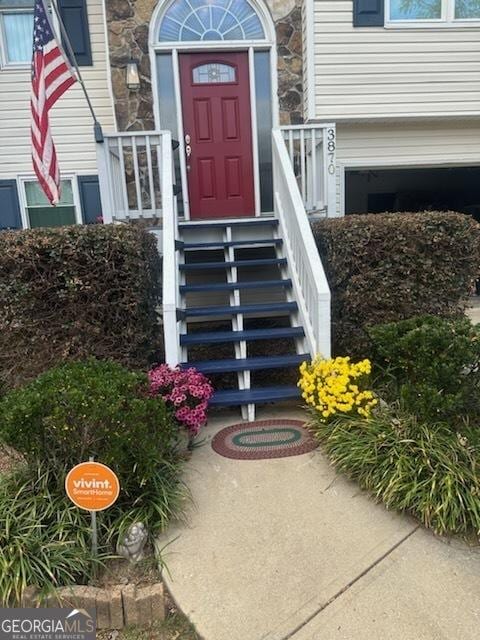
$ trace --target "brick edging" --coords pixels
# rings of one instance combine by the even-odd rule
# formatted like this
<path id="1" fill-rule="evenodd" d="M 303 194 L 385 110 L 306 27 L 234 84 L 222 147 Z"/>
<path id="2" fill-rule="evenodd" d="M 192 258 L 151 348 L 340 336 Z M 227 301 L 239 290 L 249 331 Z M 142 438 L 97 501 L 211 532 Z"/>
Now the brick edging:
<path id="1" fill-rule="evenodd" d="M 144 586 L 128 585 L 114 585 L 108 589 L 89 586 L 76 585 L 58 588 L 41 605 L 45 607 L 64 607 L 82 609 L 92 608 L 96 610 L 97 629 L 121 629 L 127 625 L 146 626 L 157 620 L 165 620 L 165 597 L 163 584 L 160 582 Z M 28 587 L 25 591 L 22 601 L 22 607 L 38 607 L 38 592 L 34 589 Z"/>

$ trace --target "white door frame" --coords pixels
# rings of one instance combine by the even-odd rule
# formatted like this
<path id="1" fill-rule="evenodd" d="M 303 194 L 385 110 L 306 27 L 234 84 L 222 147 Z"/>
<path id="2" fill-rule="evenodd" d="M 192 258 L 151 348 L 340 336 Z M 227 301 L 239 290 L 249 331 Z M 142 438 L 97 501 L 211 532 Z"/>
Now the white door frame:
<path id="1" fill-rule="evenodd" d="M 150 58 L 155 128 L 160 131 L 162 127 L 160 116 L 158 94 L 157 53 L 162 52 L 166 53 L 171 52 L 172 58 L 179 149 L 180 169 L 185 220 L 189 220 L 190 216 L 184 135 L 182 102 L 178 54 L 185 52 L 193 53 L 202 51 L 215 52 L 230 52 L 234 51 L 247 52 L 248 58 L 251 112 L 252 144 L 254 183 L 255 216 L 261 216 L 260 197 L 260 181 L 257 134 L 257 120 L 254 55 L 255 51 L 265 51 L 269 53 L 270 64 L 272 119 L 272 127 L 279 127 L 277 60 L 277 54 L 275 42 L 275 26 L 269 11 L 260 0 L 249 0 L 256 11 L 262 23 L 266 36 L 265 40 L 234 41 L 170 42 L 160 43 L 155 40 L 163 16 L 171 1 L 158 4 L 154 12 L 150 23 L 149 36 L 149 52 Z"/>

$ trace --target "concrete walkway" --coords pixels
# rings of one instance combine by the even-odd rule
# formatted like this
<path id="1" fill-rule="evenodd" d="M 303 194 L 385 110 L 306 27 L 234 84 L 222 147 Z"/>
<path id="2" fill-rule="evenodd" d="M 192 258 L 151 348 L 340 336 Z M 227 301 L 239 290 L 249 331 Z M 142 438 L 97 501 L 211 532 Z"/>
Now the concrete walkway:
<path id="1" fill-rule="evenodd" d="M 430 534 L 407 517 L 387 512 L 383 506 L 374 504 L 356 485 L 336 474 L 320 451 L 295 457 L 272 460 L 245 461 L 222 458 L 211 449 L 209 440 L 221 428 L 239 421 L 238 414 L 213 420 L 206 432 L 208 442 L 195 452 L 187 467 L 186 479 L 195 500 L 188 525 L 171 529 L 160 545 L 173 540 L 166 550 L 166 559 L 171 575 L 165 574 L 166 583 L 178 605 L 191 620 L 204 640 L 475 640 L 480 637 L 480 550 L 456 541 L 449 543 Z M 297 409 L 283 410 L 278 413 L 270 411 L 257 417 L 303 418 Z"/>

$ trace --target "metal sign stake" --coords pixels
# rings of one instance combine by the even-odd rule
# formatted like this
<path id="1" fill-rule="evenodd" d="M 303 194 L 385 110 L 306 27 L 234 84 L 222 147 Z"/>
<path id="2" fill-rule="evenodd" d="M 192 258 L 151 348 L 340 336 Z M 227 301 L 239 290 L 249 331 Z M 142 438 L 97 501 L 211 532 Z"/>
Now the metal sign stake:
<path id="1" fill-rule="evenodd" d="M 92 554 L 95 560 L 98 555 L 98 537 L 97 524 L 96 511 L 90 511 L 91 520 L 92 540 Z M 90 462 L 94 462 L 94 456 L 90 456 L 89 459 Z"/>

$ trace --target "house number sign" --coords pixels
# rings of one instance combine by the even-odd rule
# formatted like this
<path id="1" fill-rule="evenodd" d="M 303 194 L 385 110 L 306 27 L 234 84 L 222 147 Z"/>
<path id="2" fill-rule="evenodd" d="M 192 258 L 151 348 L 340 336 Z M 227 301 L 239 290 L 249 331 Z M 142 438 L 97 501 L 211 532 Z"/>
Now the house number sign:
<path id="1" fill-rule="evenodd" d="M 329 128 L 327 131 L 327 147 L 328 165 L 327 169 L 329 174 L 333 175 L 336 171 L 335 162 L 336 138 L 335 129 Z"/>

